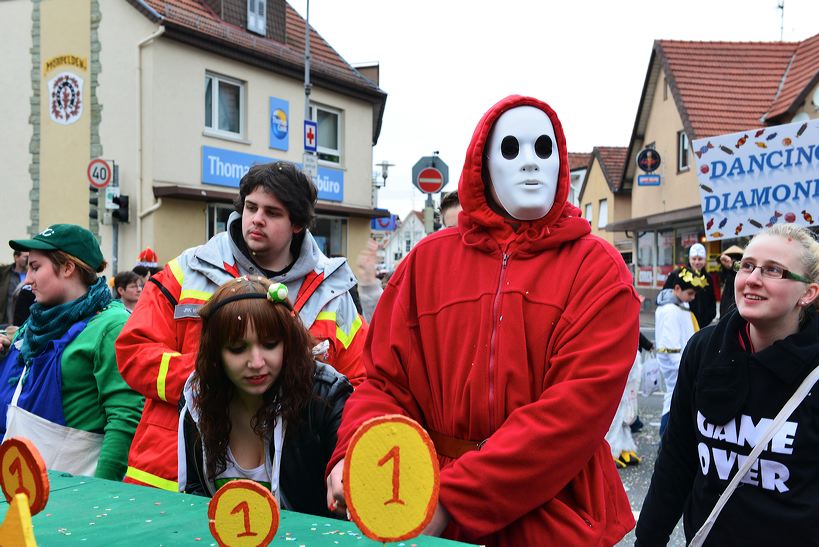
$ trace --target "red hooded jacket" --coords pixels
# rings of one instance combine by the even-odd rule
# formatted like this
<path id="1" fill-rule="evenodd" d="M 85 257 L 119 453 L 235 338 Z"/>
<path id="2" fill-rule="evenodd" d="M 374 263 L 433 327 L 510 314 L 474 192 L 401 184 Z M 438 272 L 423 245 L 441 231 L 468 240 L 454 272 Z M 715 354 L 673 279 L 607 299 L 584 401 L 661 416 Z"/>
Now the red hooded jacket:
<path id="1" fill-rule="evenodd" d="M 338 443 L 327 472 L 343 457 L 351 436 L 360 424 L 371 417 L 394 413 L 408 415 L 429 430 L 462 440 L 486 441 L 482 448 L 454 460 L 440 455 L 440 501 L 452 518 L 444 537 L 492 545 L 613 545 L 635 525 L 630 506 L 604 438 L 619 402 L 638 345 L 639 305 L 630 274 L 618 252 L 593 234 L 577 208 L 565 202 L 570 182 L 565 138 L 558 117 L 543 101 L 512 95 L 495 105 L 481 120 L 470 143 L 459 186 L 462 209 L 458 229 L 446 229 L 423 239 L 403 261 L 380 299 L 363 352 L 368 377 L 347 401 Z M 518 229 L 488 206 L 482 176 L 484 147 L 494 122 L 505 110 L 528 104 L 546 112 L 554 126 L 560 160 L 559 180 L 554 205 L 544 218 L 528 222 L 516 221 Z"/>

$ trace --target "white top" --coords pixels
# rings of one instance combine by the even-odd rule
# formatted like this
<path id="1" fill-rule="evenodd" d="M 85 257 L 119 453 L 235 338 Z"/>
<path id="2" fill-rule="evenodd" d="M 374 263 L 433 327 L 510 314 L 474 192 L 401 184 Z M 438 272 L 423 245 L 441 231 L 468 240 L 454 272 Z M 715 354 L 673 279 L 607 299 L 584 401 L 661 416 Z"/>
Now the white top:
<path id="1" fill-rule="evenodd" d="M 284 425 L 281 416 L 277 417 L 273 434 L 274 450 L 274 460 L 270 462 L 269 439 L 265 439 L 265 460 L 263 464 L 251 469 L 245 469 L 238 464 L 229 446 L 228 445 L 225 470 L 215 478 L 215 486 L 217 490 L 226 483 L 232 480 L 245 479 L 260 483 L 269 489 L 274 495 L 278 503 L 281 504 L 281 498 L 279 490 L 279 483 L 281 458 L 284 434 Z"/>
<path id="2" fill-rule="evenodd" d="M 688 341 L 694 334 L 695 330 L 693 314 L 688 310 L 674 304 L 665 304 L 657 307 L 655 314 L 655 346 L 658 351 L 667 350 L 676 350 L 681 352 L 685 347 Z"/>

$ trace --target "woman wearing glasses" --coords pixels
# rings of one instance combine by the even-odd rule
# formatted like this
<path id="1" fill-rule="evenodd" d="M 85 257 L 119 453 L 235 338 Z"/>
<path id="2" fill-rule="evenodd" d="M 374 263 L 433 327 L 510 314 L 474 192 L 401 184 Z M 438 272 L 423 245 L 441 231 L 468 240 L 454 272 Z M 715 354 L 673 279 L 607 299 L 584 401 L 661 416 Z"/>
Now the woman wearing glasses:
<path id="1" fill-rule="evenodd" d="M 765 431 L 802 382 L 819 363 L 819 323 L 814 305 L 819 295 L 819 244 L 807 229 L 791 224 L 777 224 L 756 235 L 736 265 L 735 291 L 737 308 L 720 319 L 719 323 L 693 335 L 683 354 L 668 425 L 650 485 L 636 529 L 637 545 L 665 545 L 682 514 L 687 541 L 691 540 L 705 521 L 720 496 Z M 819 393 L 805 398 L 769 442 L 732 493 L 708 535 L 706 545 L 768 545 L 785 540 L 791 545 L 819 545 L 819 418 Z"/>

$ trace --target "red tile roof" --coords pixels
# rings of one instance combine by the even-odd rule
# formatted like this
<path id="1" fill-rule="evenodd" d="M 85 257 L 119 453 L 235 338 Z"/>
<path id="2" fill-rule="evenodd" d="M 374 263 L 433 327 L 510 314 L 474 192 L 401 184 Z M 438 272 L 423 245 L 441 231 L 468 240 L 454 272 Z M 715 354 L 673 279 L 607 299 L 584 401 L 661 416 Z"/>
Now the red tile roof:
<path id="1" fill-rule="evenodd" d="M 662 40 L 655 41 L 648 67 L 629 145 L 628 158 L 633 158 L 643 145 L 654 92 L 664 73 L 682 119 L 683 126 L 690 140 L 752 129 L 756 127 L 785 123 L 800 108 L 809 92 L 819 81 L 819 34 L 800 42 L 705 42 Z M 627 161 L 623 181 L 626 189 L 630 186 L 635 172 L 634 161 Z"/>
<path id="2" fill-rule="evenodd" d="M 569 152 L 568 155 L 570 170 L 571 171 L 578 169 L 588 168 L 590 166 L 592 158 L 592 153 L 575 153 Z"/>
<path id="3" fill-rule="evenodd" d="M 612 192 L 616 193 L 620 190 L 626 163 L 628 152 L 628 147 L 611 147 L 599 146 L 594 148 L 592 154 L 600 164 L 607 183 Z"/>
<path id="4" fill-rule="evenodd" d="M 781 90 L 767 114 L 766 119 L 773 122 L 776 118 L 799 108 L 805 99 L 807 94 L 819 81 L 819 34 L 799 43 L 789 67 L 785 75 L 785 80 Z"/>
<path id="5" fill-rule="evenodd" d="M 304 68 L 304 48 L 305 20 L 291 7 L 286 4 L 286 44 L 256 35 L 223 20 L 201 0 L 131 0 L 132 5 L 152 19 L 158 15 L 167 29 L 182 30 L 202 37 L 211 42 L 218 42 L 229 49 L 243 51 L 249 54 L 259 56 L 276 65 L 283 65 L 295 75 Z M 376 84 L 364 77 L 340 56 L 315 30 L 311 28 L 311 72 L 314 76 L 323 77 L 352 89 L 371 95 L 386 96 Z"/>
<path id="6" fill-rule="evenodd" d="M 769 109 L 776 95 L 784 75 L 799 44 L 791 42 L 757 43 L 721 42 L 693 42 L 662 40 L 655 43 L 655 50 L 659 55 L 691 140 L 699 138 L 751 129 L 762 125 L 760 119 Z"/>

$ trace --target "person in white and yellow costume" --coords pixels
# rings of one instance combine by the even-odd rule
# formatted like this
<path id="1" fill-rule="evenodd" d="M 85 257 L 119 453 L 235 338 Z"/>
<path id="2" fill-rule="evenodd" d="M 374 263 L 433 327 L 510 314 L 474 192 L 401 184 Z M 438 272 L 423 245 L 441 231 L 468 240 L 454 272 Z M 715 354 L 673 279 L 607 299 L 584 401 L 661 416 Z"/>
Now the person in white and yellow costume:
<path id="1" fill-rule="evenodd" d="M 696 318 L 689 308 L 689 303 L 694 300 L 703 278 L 694 274 L 684 267 L 670 273 L 669 278 L 671 288 L 663 289 L 657 297 L 657 307 L 655 313 L 655 345 L 660 368 L 666 387 L 660 429 L 661 439 L 668 421 L 672 397 L 682 353 L 688 341 L 699 329 Z"/>

